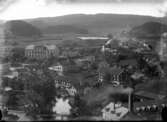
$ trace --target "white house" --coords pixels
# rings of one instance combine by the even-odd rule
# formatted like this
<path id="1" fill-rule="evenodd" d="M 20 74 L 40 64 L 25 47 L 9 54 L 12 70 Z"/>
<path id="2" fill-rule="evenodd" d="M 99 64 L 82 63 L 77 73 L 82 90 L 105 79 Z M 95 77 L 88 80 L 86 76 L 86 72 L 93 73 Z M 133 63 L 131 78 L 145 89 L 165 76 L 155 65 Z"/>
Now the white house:
<path id="1" fill-rule="evenodd" d="M 119 120 L 125 116 L 128 112 L 128 108 L 124 107 L 123 107 L 121 103 L 114 103 L 113 102 L 109 103 L 106 107 L 105 105 L 104 109 L 102 109 L 102 118 L 105 120 Z"/>
<path id="2" fill-rule="evenodd" d="M 56 66 L 52 66 L 47 69 L 54 71 L 55 71 L 60 75 L 62 75 L 64 70 L 62 65 L 58 63 Z"/>
<path id="3" fill-rule="evenodd" d="M 5 75 L 2 77 L 6 77 L 11 79 L 16 78 L 18 78 L 19 73 L 17 71 L 13 71 L 11 74 Z"/>
<path id="4" fill-rule="evenodd" d="M 56 102 L 57 101 L 55 105 L 52 110 L 53 110 L 54 113 L 55 111 L 56 115 L 57 113 L 56 120 L 67 120 L 67 116 L 70 115 L 71 111 L 70 113 L 72 107 L 70 106 L 69 101 L 68 99 L 63 100 L 63 98 L 56 98 Z"/>

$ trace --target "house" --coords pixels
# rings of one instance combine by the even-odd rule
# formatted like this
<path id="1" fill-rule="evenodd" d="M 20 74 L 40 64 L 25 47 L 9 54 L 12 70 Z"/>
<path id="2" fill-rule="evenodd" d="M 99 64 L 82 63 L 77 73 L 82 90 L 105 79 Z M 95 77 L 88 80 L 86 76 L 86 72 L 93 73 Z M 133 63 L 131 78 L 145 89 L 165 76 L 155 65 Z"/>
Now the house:
<path id="1" fill-rule="evenodd" d="M 72 108 L 69 103 L 69 100 L 67 99 L 60 98 L 56 98 L 56 102 L 57 101 L 55 105 L 54 106 L 52 111 L 55 113 L 56 113 L 56 118 L 54 119 L 59 120 L 67 120 L 69 115 L 70 115 L 71 112 L 70 112 Z"/>
<path id="2" fill-rule="evenodd" d="M 85 56 L 85 57 L 77 59 L 74 61 L 78 64 L 81 64 L 83 62 L 88 62 L 93 63 L 95 60 L 95 56 Z"/>
<path id="3" fill-rule="evenodd" d="M 80 67 L 77 66 L 72 64 L 68 64 L 70 65 L 65 65 L 64 68 L 64 72 L 67 73 L 76 73 L 80 72 Z"/>
<path id="4" fill-rule="evenodd" d="M 128 75 L 126 71 L 120 68 L 118 68 L 112 67 L 114 68 L 110 68 L 110 72 L 111 80 L 110 81 L 114 83 L 115 82 L 120 84 L 121 85 L 126 85 L 128 80 L 129 80 L 129 79 Z"/>
<path id="5" fill-rule="evenodd" d="M 10 65 L 9 70 L 12 71 L 16 71 L 22 69 L 23 69 L 25 68 L 21 65 L 22 66 L 12 67 Z"/>
<path id="6" fill-rule="evenodd" d="M 1 52 L 2 54 L 1 55 L 5 56 L 3 57 L 10 56 L 12 55 L 12 50 L 15 48 L 12 46 L 4 46 L 2 47 L 1 48 Z"/>
<path id="7" fill-rule="evenodd" d="M 107 79 L 105 79 L 106 75 L 110 74 L 110 67 L 99 67 L 98 71 L 99 73 L 98 72 L 99 77 L 98 80 L 99 82 L 103 82 Z"/>
<path id="8" fill-rule="evenodd" d="M 95 60 L 95 56 L 87 56 L 83 58 L 83 61 L 87 61 L 93 63 Z"/>
<path id="9" fill-rule="evenodd" d="M 47 69 L 54 71 L 55 71 L 59 74 L 62 75 L 64 70 L 63 66 L 59 63 L 58 63 L 54 66 L 52 66 Z"/>
<path id="10" fill-rule="evenodd" d="M 11 79 L 18 78 L 19 74 L 17 71 L 12 71 L 11 73 L 7 75 L 3 75 L 3 77 L 6 77 Z"/>
<path id="11" fill-rule="evenodd" d="M 25 55 L 27 58 L 36 59 L 43 59 L 48 58 L 52 56 L 58 56 L 59 54 L 59 50 L 57 46 L 53 45 L 28 45 L 25 49 Z"/>
<path id="12" fill-rule="evenodd" d="M 75 60 L 76 65 L 80 67 L 85 68 L 85 69 L 90 68 L 91 64 L 93 64 L 95 61 L 95 56 L 86 56 L 82 58 L 80 58 Z"/>
<path id="13" fill-rule="evenodd" d="M 77 89 L 76 89 L 78 85 L 75 83 L 77 82 L 76 79 L 66 76 L 56 76 L 55 78 L 55 82 L 56 88 L 59 88 L 65 90 L 69 93 L 70 96 L 74 96 L 77 92 Z"/>
<path id="14" fill-rule="evenodd" d="M 140 72 L 134 72 L 131 76 L 131 78 L 135 80 L 140 79 L 144 77 L 144 74 Z"/>
<path id="15" fill-rule="evenodd" d="M 157 111 L 161 112 L 161 110 L 165 107 L 167 107 L 167 101 L 165 100 L 158 101 L 152 100 L 148 100 L 144 102 L 135 102 L 134 105 L 134 111 L 135 113 L 150 112 L 159 112 Z"/>
<path id="16" fill-rule="evenodd" d="M 104 79 L 107 74 L 110 80 L 109 82 L 112 83 L 112 84 L 117 86 L 118 85 L 127 85 L 127 82 L 129 79 L 128 75 L 126 71 L 120 68 L 115 67 L 111 68 L 101 68 L 99 71 L 99 82 L 102 82 L 106 79 Z"/>
<path id="17" fill-rule="evenodd" d="M 110 102 L 109 104 L 105 106 L 102 110 L 102 116 L 103 120 L 109 120 L 107 121 L 111 120 L 109 121 L 114 120 L 119 120 L 125 116 L 128 112 L 129 111 L 128 108 L 127 108 L 121 105 L 123 104 L 119 103 Z"/>
<path id="18" fill-rule="evenodd" d="M 98 80 L 99 82 L 103 82 L 105 75 L 108 71 L 108 68 L 111 66 L 105 61 L 101 61 L 98 65 L 99 79 Z"/>

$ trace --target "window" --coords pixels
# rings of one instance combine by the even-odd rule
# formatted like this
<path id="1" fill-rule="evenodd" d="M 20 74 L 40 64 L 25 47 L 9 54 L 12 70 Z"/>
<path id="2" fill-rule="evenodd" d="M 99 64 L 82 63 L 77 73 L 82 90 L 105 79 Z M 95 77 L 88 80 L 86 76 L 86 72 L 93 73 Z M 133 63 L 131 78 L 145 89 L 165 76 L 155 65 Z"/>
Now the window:
<path id="1" fill-rule="evenodd" d="M 105 111 L 109 112 L 110 108 L 106 108 Z"/>

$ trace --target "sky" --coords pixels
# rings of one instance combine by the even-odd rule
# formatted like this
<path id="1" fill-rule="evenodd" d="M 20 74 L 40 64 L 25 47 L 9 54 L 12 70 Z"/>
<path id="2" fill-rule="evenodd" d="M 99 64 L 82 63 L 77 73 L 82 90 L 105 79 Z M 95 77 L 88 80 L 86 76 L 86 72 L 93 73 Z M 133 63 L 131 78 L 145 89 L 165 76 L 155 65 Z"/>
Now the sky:
<path id="1" fill-rule="evenodd" d="M 166 14 L 167 10 L 167 0 L 0 0 L 0 14 L 1 20 L 6 20 L 25 19 L 29 18 L 48 17 L 52 17 L 65 15 L 72 14 L 95 14 L 101 13 L 122 14 L 126 14 L 145 15 L 158 17 L 162 17 Z"/>

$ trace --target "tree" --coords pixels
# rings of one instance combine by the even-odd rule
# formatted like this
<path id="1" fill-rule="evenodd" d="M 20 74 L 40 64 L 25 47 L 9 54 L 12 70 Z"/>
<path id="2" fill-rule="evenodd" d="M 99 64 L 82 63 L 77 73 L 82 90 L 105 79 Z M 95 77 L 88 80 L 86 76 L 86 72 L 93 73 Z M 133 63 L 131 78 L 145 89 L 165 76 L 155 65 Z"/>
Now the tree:
<path id="1" fill-rule="evenodd" d="M 34 73 L 31 78 L 32 80 L 33 78 L 33 84 L 32 81 L 29 81 L 27 85 L 28 85 L 28 86 L 27 90 L 32 91 L 32 93 L 36 94 L 36 95 L 39 100 L 32 102 L 35 104 L 37 104 L 39 113 L 42 114 L 51 114 L 52 112 L 53 103 L 55 102 L 56 90 L 55 86 L 54 81 L 50 75 L 45 71 L 43 71 L 41 75 L 40 75 L 35 72 L 32 73 Z M 31 96 L 29 96 L 28 99 L 31 99 L 31 97 L 35 97 L 33 95 Z"/>
<path id="2" fill-rule="evenodd" d="M 50 74 L 42 69 L 38 69 L 42 71 L 41 74 L 39 74 L 31 69 L 30 69 L 22 72 L 19 76 L 19 78 L 14 80 L 8 81 L 10 83 L 6 84 L 11 86 L 10 87 L 14 90 L 10 92 L 9 99 L 7 102 L 9 106 L 9 104 L 15 106 L 23 106 L 28 105 L 28 107 L 25 107 L 25 109 L 26 113 L 32 115 L 30 116 L 35 116 L 39 114 L 46 114 L 51 116 L 52 114 L 52 108 L 56 101 L 55 98 L 56 94 L 56 90 L 54 80 Z"/>
<path id="3" fill-rule="evenodd" d="M 86 101 L 82 100 L 84 99 L 81 99 L 79 95 L 76 95 L 74 98 L 74 104 L 72 106 L 72 111 L 71 112 L 73 117 L 82 116 L 88 116 L 86 115 L 91 116 L 92 112 L 92 111 L 88 105 L 87 105 Z"/>
<path id="4" fill-rule="evenodd" d="M 113 37 L 113 34 L 111 33 L 110 33 L 106 36 L 110 39 L 114 38 Z"/>
<path id="5" fill-rule="evenodd" d="M 9 62 L 13 64 L 16 64 L 20 62 L 24 62 L 26 58 L 25 59 L 24 48 L 15 48 L 11 50 L 9 55 L 4 58 L 3 61 L 5 62 Z"/>

